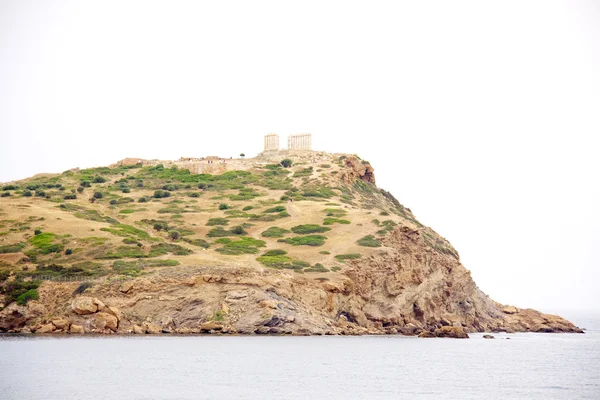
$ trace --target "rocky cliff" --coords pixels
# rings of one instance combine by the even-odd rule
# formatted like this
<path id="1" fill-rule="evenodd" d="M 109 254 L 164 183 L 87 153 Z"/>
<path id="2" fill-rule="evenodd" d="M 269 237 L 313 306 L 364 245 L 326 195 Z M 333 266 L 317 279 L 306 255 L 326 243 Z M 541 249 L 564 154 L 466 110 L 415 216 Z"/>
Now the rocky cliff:
<path id="1" fill-rule="evenodd" d="M 60 176 L 61 188 L 75 187 L 89 177 L 97 181 L 88 198 L 51 202 L 56 196 L 32 198 L 24 194 L 31 181 L 12 183 L 0 205 L 8 232 L 2 253 L 4 305 L 0 313 L 0 331 L 50 333 L 129 333 L 332 334 L 394 334 L 465 337 L 467 332 L 485 331 L 582 332 L 579 328 L 560 317 L 495 303 L 477 287 L 452 245 L 422 224 L 389 193 L 376 188 L 373 166 L 353 156 L 313 153 L 292 156 L 296 169 L 286 170 L 268 160 L 248 160 L 248 173 L 202 179 L 174 169 L 135 165 L 85 173 L 71 171 Z M 123 201 L 124 196 L 115 194 L 118 189 L 139 200 Z M 156 190 L 171 193 L 172 200 L 167 201 Z M 144 197 L 150 197 L 139 207 L 130 206 Z M 231 223 L 236 229 L 221 228 Z"/>

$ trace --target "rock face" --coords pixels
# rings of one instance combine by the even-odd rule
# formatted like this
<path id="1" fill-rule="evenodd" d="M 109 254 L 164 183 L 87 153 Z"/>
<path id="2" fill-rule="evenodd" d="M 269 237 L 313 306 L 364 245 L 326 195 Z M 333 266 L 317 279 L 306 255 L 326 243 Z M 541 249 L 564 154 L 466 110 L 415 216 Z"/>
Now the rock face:
<path id="1" fill-rule="evenodd" d="M 86 297 L 82 297 L 77 298 L 72 301 L 71 306 L 72 310 L 77 314 L 81 315 L 92 314 L 98 311 L 98 305 L 94 298 Z"/>

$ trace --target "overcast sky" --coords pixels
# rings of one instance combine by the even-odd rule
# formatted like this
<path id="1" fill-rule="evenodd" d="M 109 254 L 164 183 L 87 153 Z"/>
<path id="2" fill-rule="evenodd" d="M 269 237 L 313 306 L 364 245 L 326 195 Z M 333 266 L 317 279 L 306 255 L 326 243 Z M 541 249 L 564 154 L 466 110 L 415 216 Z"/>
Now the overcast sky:
<path id="1" fill-rule="evenodd" d="M 255 154 L 262 150 L 263 134 L 312 132 L 315 150 L 356 153 L 374 165 L 379 186 L 390 191 L 421 220 L 453 243 L 481 289 L 497 301 L 552 312 L 568 309 L 600 309 L 600 2 L 594 1 L 390 1 L 337 2 L 231 1 L 0 1 L 0 182 L 24 178 L 39 172 L 60 172 L 70 168 L 106 165 L 125 157 L 175 159 L 184 156 Z"/>

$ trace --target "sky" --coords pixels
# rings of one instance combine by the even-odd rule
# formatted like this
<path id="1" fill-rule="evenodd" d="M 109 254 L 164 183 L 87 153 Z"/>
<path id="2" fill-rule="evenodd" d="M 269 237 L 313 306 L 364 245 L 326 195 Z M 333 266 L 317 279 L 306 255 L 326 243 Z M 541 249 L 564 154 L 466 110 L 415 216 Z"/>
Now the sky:
<path id="1" fill-rule="evenodd" d="M 550 312 L 600 309 L 600 7 L 598 1 L 337 1 L 225 1 L 54 1 L 0 0 L 0 183 L 25 178 L 41 172 L 60 172 L 75 167 L 105 166 L 125 157 L 176 159 L 182 156 L 253 156 L 262 150 L 264 133 L 275 132 L 284 138 L 289 133 L 312 132 L 314 150 L 355 153 L 373 164 L 378 185 L 390 191 L 424 223 L 452 242 L 480 288 L 498 302 Z"/>

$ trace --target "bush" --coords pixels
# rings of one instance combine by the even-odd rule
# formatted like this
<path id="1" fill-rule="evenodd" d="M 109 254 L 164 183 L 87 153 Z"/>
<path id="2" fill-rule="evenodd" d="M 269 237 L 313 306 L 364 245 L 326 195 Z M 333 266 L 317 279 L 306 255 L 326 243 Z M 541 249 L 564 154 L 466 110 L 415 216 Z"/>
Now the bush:
<path id="1" fill-rule="evenodd" d="M 323 225 L 331 225 L 335 223 L 344 224 L 349 224 L 351 223 L 349 220 L 333 218 L 332 218 L 329 217 L 324 219 Z"/>
<path id="2" fill-rule="evenodd" d="M 161 190 L 156 190 L 153 195 L 154 198 L 167 198 L 171 196 L 171 194 L 169 191 Z"/>
<path id="3" fill-rule="evenodd" d="M 73 250 L 69 248 L 70 249 L 66 249 L 65 251 L 65 255 L 71 255 L 73 252 Z"/>
<path id="4" fill-rule="evenodd" d="M 67 200 L 72 200 L 77 199 L 77 196 L 74 194 L 68 194 L 62 197 L 64 198 L 62 199 Z"/>
<path id="5" fill-rule="evenodd" d="M 315 265 L 305 269 L 304 272 L 316 272 L 320 273 L 325 272 L 329 272 L 329 269 L 325 268 L 322 264 L 318 263 L 315 264 Z"/>
<path id="6" fill-rule="evenodd" d="M 100 176 L 95 176 L 93 180 L 93 183 L 105 183 L 106 181 L 106 179 L 104 177 Z"/>
<path id="7" fill-rule="evenodd" d="M 45 254 L 56 253 L 60 252 L 64 249 L 62 244 L 57 244 L 53 243 L 54 239 L 55 239 L 55 235 L 51 233 L 41 233 L 37 235 L 30 238 L 29 241 L 32 245 L 38 248 L 41 254 Z"/>
<path id="8" fill-rule="evenodd" d="M 80 186 L 77 188 L 77 192 L 80 193 L 82 193 L 84 191 L 84 187 Z"/>
<path id="9" fill-rule="evenodd" d="M 1 197 L 9 197 L 11 196 L 10 192 L 3 192 L 1 195 Z"/>
<path id="10" fill-rule="evenodd" d="M 250 205 L 249 206 L 245 206 L 242 210 L 243 211 L 248 211 L 253 209 L 255 207 Z"/>
<path id="11" fill-rule="evenodd" d="M 145 203 L 149 201 L 149 197 L 145 196 L 144 196 L 138 199 L 139 204 L 140 203 Z"/>
<path id="12" fill-rule="evenodd" d="M 331 230 L 331 228 L 325 227 L 319 225 L 313 224 L 303 224 L 305 225 L 300 225 L 292 227 L 291 229 L 293 233 L 300 234 L 321 233 L 323 233 Z"/>
<path id="13" fill-rule="evenodd" d="M 21 251 L 26 245 L 25 243 L 15 243 L 17 244 L 0 245 L 0 254 L 13 253 L 17 253 Z"/>
<path id="14" fill-rule="evenodd" d="M 361 254 L 354 253 L 350 253 L 348 254 L 343 254 L 337 255 L 336 254 L 335 259 L 341 262 L 345 262 L 347 260 L 353 260 L 358 259 L 362 257 Z"/>
<path id="15" fill-rule="evenodd" d="M 225 210 L 230 208 L 230 206 L 229 205 L 225 203 L 221 203 L 219 206 L 219 210 Z"/>
<path id="16" fill-rule="evenodd" d="M 43 232 L 39 229 L 35 229 L 37 230 L 34 230 L 34 235 L 36 236 L 41 234 Z"/>
<path id="17" fill-rule="evenodd" d="M 181 236 L 180 232 L 176 231 L 172 231 L 168 233 L 171 240 L 175 241 L 180 239 L 181 237 Z"/>
<path id="18" fill-rule="evenodd" d="M 23 192 L 23 196 L 26 197 L 30 197 L 32 196 L 32 192 L 30 190 L 26 190 Z"/>
<path id="19" fill-rule="evenodd" d="M 302 272 L 303 269 L 310 266 L 310 264 L 306 262 L 292 259 L 291 257 L 287 256 L 285 251 L 279 250 L 272 250 L 266 252 L 261 256 L 256 259 L 267 267 L 278 269 L 284 268 L 285 269 L 291 269 L 297 272 Z"/>
<path id="20" fill-rule="evenodd" d="M 277 206 L 275 207 L 274 207 L 264 210 L 263 213 L 276 213 L 285 212 L 286 210 L 287 209 L 283 206 Z"/>
<path id="21" fill-rule="evenodd" d="M 273 250 L 269 250 L 267 251 L 262 255 L 267 256 L 274 256 L 285 255 L 288 253 L 284 250 L 279 249 L 275 249 Z"/>
<path id="22" fill-rule="evenodd" d="M 122 193 L 129 193 L 131 192 L 130 188 L 126 187 L 125 187 L 121 189 Z"/>
<path id="23" fill-rule="evenodd" d="M 36 190 L 35 192 L 35 196 L 38 197 L 46 197 L 46 192 L 42 190 Z"/>
<path id="24" fill-rule="evenodd" d="M 381 242 L 373 236 L 372 235 L 368 235 L 358 240 L 357 242 L 360 246 L 371 247 L 381 247 Z"/>
<path id="25" fill-rule="evenodd" d="M 113 200 L 110 200 L 109 204 L 112 205 L 116 205 L 118 203 L 116 199 L 111 199 Z"/>
<path id="26" fill-rule="evenodd" d="M 38 289 L 31 289 L 18 296 L 16 300 L 17 304 L 22 305 L 26 305 L 26 303 L 30 300 L 39 300 L 39 294 L 37 290 Z"/>
<path id="27" fill-rule="evenodd" d="M 40 284 L 40 281 L 13 281 L 11 282 L 6 282 L 1 289 L 4 296 L 4 303 L 7 305 L 13 302 L 18 300 L 20 297 L 19 304 L 25 305 L 29 299 L 38 299 L 39 297 L 37 290 Z"/>
<path id="28" fill-rule="evenodd" d="M 281 238 L 286 234 L 291 232 L 289 230 L 277 227 L 271 227 L 261 233 L 261 236 L 266 237 Z"/>
<path id="29" fill-rule="evenodd" d="M 248 237 L 242 237 L 236 240 L 232 240 L 227 238 L 222 238 L 217 240 L 217 243 L 224 244 L 224 247 L 219 248 L 215 250 L 226 255 L 254 254 L 256 254 L 260 251 L 257 249 L 266 245 L 264 241 L 255 239 Z"/>
<path id="30" fill-rule="evenodd" d="M 279 239 L 278 242 L 282 242 L 290 244 L 294 246 L 304 245 L 309 246 L 322 246 L 327 238 L 321 235 L 308 235 L 306 236 L 301 236 L 284 239 Z"/>
<path id="31" fill-rule="evenodd" d="M 80 183 L 80 187 L 91 187 L 91 183 L 88 181 L 83 181 Z"/>
<path id="32" fill-rule="evenodd" d="M 98 192 L 94 192 L 93 197 L 93 198 L 98 199 L 99 199 L 103 198 L 103 194 L 104 193 L 96 191 Z"/>
<path id="33" fill-rule="evenodd" d="M 281 159 L 280 165 L 285 168 L 287 168 L 291 167 L 293 163 L 292 160 L 288 159 L 283 159 L 282 161 Z"/>
<path id="34" fill-rule="evenodd" d="M 190 239 L 184 238 L 184 241 L 192 245 L 204 248 L 209 248 L 210 246 L 210 244 L 206 241 L 202 239 Z"/>
<path id="35" fill-rule="evenodd" d="M 224 218 L 210 218 L 206 224 L 206 226 L 207 226 L 228 225 L 229 221 L 228 219 Z"/>

